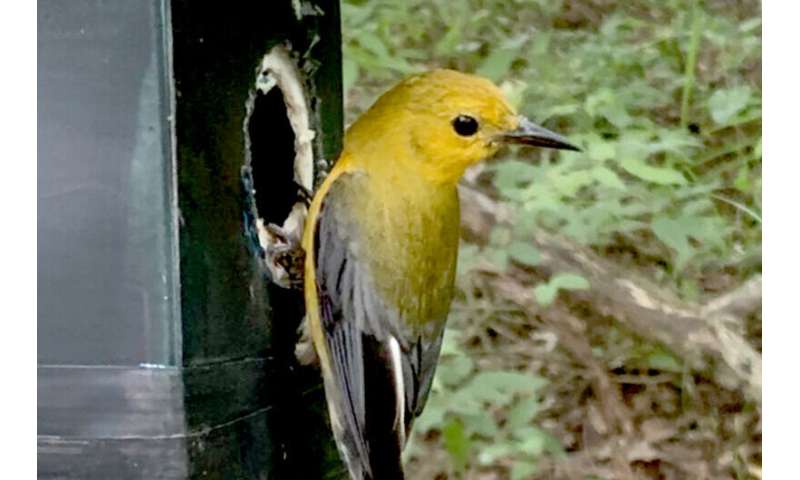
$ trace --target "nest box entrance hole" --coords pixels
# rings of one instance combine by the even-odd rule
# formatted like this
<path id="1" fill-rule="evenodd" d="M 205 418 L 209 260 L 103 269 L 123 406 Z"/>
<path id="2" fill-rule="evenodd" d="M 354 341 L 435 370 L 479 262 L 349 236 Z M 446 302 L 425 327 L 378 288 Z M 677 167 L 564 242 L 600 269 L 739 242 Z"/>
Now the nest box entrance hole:
<path id="1" fill-rule="evenodd" d="M 294 181 L 295 135 L 287 115 L 284 96 L 280 88 L 276 86 L 265 93 L 256 89 L 252 110 L 247 127 L 250 140 L 250 166 L 254 190 L 254 201 L 259 220 L 265 225 L 270 223 L 280 225 L 284 223 L 297 199 L 297 187 Z"/>
<path id="2" fill-rule="evenodd" d="M 310 129 L 308 102 L 303 80 L 295 63 L 284 46 L 278 45 L 264 56 L 256 72 L 255 85 L 246 103 L 246 116 L 244 130 L 246 149 L 246 159 L 242 174 L 247 193 L 245 218 L 251 242 L 264 261 L 264 265 L 272 282 L 284 287 L 292 286 L 293 277 L 276 259 L 275 252 L 285 251 L 289 247 L 299 248 L 306 212 L 306 204 L 301 200 L 300 189 L 310 192 L 312 180 L 314 131 Z M 275 226 L 282 231 L 277 236 Z"/>

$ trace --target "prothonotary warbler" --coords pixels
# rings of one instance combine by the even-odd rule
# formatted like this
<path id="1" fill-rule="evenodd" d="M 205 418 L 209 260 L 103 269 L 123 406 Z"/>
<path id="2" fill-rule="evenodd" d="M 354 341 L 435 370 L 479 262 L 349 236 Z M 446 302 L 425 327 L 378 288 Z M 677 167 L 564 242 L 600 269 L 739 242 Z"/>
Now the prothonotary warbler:
<path id="1" fill-rule="evenodd" d="M 400 455 L 415 419 L 422 411 L 431 388 L 453 293 L 460 226 L 457 184 L 466 168 L 494 154 L 503 144 L 512 143 L 577 151 L 566 139 L 518 115 L 497 87 L 488 80 L 450 70 L 436 70 L 405 79 L 380 97 L 346 132 L 343 150 L 333 169 L 312 198 L 301 243 L 306 253 L 304 286 L 308 327 L 320 363 L 332 428 L 342 458 L 354 480 L 394 480 L 404 478 Z"/>

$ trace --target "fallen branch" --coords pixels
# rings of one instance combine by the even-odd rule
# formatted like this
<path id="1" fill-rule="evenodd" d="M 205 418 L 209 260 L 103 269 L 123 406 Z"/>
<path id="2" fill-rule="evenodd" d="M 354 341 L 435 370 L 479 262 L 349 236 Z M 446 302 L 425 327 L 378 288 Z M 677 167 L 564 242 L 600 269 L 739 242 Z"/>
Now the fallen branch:
<path id="1" fill-rule="evenodd" d="M 703 313 L 708 316 L 719 315 L 729 315 L 740 320 L 760 309 L 762 301 L 762 279 L 760 275 L 757 275 L 752 278 L 737 288 L 725 294 L 719 296 L 706 304 L 703 308 Z"/>
<path id="2" fill-rule="evenodd" d="M 642 337 L 662 344 L 678 355 L 694 370 L 708 370 L 716 381 L 724 386 L 741 390 L 749 399 L 761 404 L 761 355 L 742 336 L 745 312 L 751 313 L 760 307 L 760 277 L 752 280 L 733 292 L 723 295 L 703 306 L 684 302 L 675 295 L 650 281 L 622 269 L 588 249 L 565 238 L 538 231 L 531 240 L 541 254 L 541 261 L 536 267 L 536 272 L 546 277 L 559 272 L 578 272 L 590 282 L 592 289 L 584 291 L 570 291 L 568 295 L 585 302 L 602 315 L 609 316 Z M 467 237 L 482 240 L 496 223 L 512 224 L 513 213 L 487 196 L 469 187 L 461 186 L 462 220 Z M 493 282 L 499 294 L 527 311 L 541 313 L 541 308 L 533 300 L 530 272 L 513 268 L 510 272 L 493 272 Z"/>

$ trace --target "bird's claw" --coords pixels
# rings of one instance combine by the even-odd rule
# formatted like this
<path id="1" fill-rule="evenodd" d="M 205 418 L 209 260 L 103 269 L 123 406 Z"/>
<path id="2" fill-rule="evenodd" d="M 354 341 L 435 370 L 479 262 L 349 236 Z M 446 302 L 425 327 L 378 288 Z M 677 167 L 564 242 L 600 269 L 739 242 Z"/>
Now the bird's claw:
<path id="1" fill-rule="evenodd" d="M 298 199 L 307 207 L 309 207 L 313 199 L 313 192 L 304 186 L 299 183 L 295 182 L 297 189 Z"/>
<path id="2" fill-rule="evenodd" d="M 282 287 L 295 290 L 302 290 L 303 286 L 305 253 L 301 245 L 300 239 L 280 226 L 270 223 L 263 226 L 269 239 L 266 243 L 265 260 L 270 271 L 273 282 Z"/>

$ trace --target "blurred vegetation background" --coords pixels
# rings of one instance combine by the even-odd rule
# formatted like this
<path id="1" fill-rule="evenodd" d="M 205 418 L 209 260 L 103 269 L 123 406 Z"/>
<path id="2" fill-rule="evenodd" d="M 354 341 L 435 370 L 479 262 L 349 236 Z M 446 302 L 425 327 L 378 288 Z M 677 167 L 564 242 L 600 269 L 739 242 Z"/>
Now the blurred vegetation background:
<path id="1" fill-rule="evenodd" d="M 432 397 L 416 428 L 406 459 L 409 478 L 464 479 L 760 478 L 761 301 L 761 3 L 753 0 L 367 0 L 345 0 L 342 5 L 347 123 L 402 77 L 439 66 L 480 74 L 497 82 L 521 112 L 581 145 L 583 152 L 505 150 L 498 158 L 467 173 L 462 194 L 464 224 L 458 289 Z"/>

